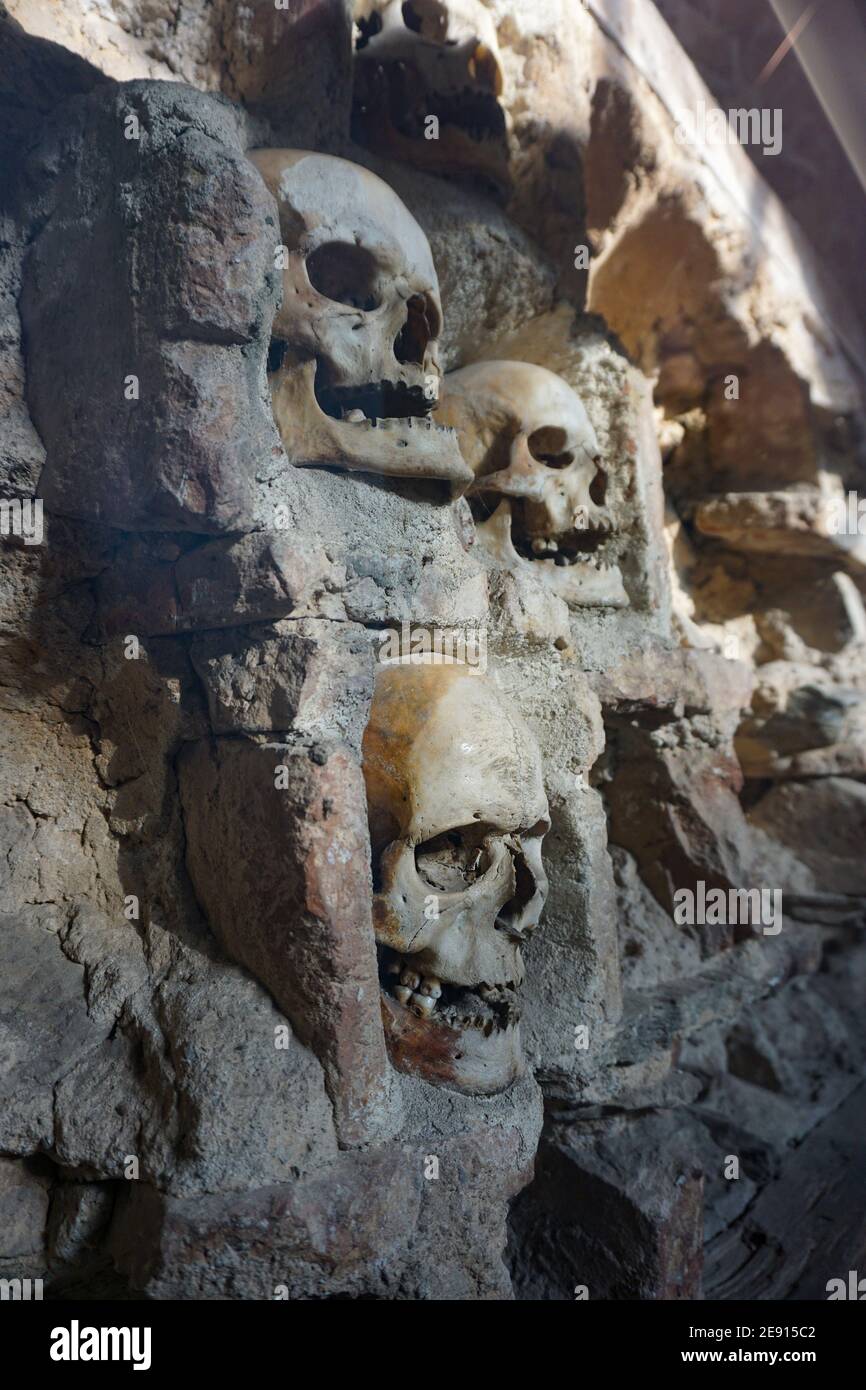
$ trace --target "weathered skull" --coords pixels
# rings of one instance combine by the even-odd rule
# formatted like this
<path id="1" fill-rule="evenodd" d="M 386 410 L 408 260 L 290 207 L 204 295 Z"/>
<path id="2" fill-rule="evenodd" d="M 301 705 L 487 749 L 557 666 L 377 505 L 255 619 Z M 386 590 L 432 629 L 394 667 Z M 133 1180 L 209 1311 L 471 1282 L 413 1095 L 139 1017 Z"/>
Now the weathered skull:
<path id="1" fill-rule="evenodd" d="M 300 151 L 261 149 L 250 154 L 278 204 L 284 256 L 282 305 L 274 320 L 269 372 L 274 417 L 288 455 L 295 464 L 325 464 L 391 475 L 467 481 L 469 475 L 453 432 L 438 427 L 428 418 L 439 393 L 438 339 L 442 318 L 437 278 L 425 234 L 392 189 L 374 174 L 337 157 Z"/>
<path id="2" fill-rule="evenodd" d="M 522 1067 L 516 993 L 525 973 L 520 948 L 537 924 L 548 891 L 540 847 L 550 821 L 535 738 L 484 675 L 463 664 L 408 658 L 379 667 L 370 719 L 363 743 L 374 870 L 374 924 L 383 970 L 383 1013 L 392 1056 L 398 1068 L 474 1093 L 490 1093 L 508 1087 Z"/>
<path id="3" fill-rule="evenodd" d="M 500 187 L 508 182 L 508 152 L 505 117 L 497 98 L 502 94 L 503 80 L 495 28 L 490 12 L 477 0 L 391 0 L 373 5 L 364 0 L 356 8 L 358 24 L 354 102 L 354 130 L 357 140 L 382 152 L 425 169 L 480 174 Z M 439 124 L 431 128 L 430 117 Z"/>
<path id="4" fill-rule="evenodd" d="M 610 514 L 604 503 L 607 481 L 599 462 L 599 444 L 580 398 L 565 381 L 543 367 L 512 361 L 485 361 L 459 370 L 446 377 L 440 409 L 441 419 L 457 428 L 463 454 L 475 477 L 467 494 L 475 514 L 479 539 L 497 566 L 537 577 L 570 605 L 624 606 L 628 603 L 618 566 L 603 564 L 604 549 L 613 529 Z"/>

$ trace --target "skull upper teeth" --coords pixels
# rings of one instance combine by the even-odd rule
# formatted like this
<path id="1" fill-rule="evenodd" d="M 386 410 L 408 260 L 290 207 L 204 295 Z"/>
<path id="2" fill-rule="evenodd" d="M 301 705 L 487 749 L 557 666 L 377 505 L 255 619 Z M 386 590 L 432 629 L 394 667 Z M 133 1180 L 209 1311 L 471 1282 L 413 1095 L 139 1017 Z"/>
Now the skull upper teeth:
<path id="1" fill-rule="evenodd" d="M 400 973 L 400 983 L 394 986 L 392 993 L 399 1003 L 410 1009 L 420 1017 L 429 1017 L 435 1010 L 442 993 L 442 983 L 437 977 L 430 975 L 423 977 L 409 966 L 393 962 L 387 968 L 390 974 Z"/>
<path id="2" fill-rule="evenodd" d="M 488 1038 L 494 1029 L 507 1031 L 518 1022 L 519 1013 L 515 1011 L 514 996 L 516 985 L 514 980 L 499 984 L 480 983 L 476 988 L 477 994 L 490 1006 L 496 1008 L 498 1019 L 470 1014 L 463 1014 L 451 1003 L 444 1006 L 443 1021 L 450 1027 L 464 1030 L 476 1029 Z M 438 1012 L 443 993 L 443 983 L 436 975 L 422 975 L 408 963 L 393 957 L 385 966 L 385 973 L 393 976 L 399 973 L 399 982 L 391 985 L 391 995 L 398 1003 L 421 1019 L 428 1019 Z"/>
<path id="3" fill-rule="evenodd" d="M 415 1014 L 422 1017 L 428 1017 L 433 1013 L 436 1007 L 436 999 L 420 993 L 416 993 L 412 995 L 410 1007 Z"/>

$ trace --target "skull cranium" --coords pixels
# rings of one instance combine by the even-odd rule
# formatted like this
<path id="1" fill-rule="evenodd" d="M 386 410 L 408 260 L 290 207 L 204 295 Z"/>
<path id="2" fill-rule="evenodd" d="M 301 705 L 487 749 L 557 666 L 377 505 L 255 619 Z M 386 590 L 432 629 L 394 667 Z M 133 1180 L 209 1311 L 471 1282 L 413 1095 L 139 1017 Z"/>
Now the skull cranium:
<path id="1" fill-rule="evenodd" d="M 505 116 L 498 100 L 504 85 L 495 27 L 490 13 L 479 0 L 388 0 L 383 4 L 362 3 L 357 7 L 358 31 L 354 101 L 354 131 L 359 141 L 395 158 L 431 170 L 481 175 L 500 188 L 507 183 L 508 153 Z"/>
<path id="2" fill-rule="evenodd" d="M 442 316 L 437 279 L 426 237 L 403 203 L 384 181 L 361 167 L 333 156 L 288 150 L 256 150 L 250 154 L 279 206 L 283 260 L 283 302 L 274 320 L 269 375 L 274 417 L 290 461 L 297 464 L 326 464 L 390 475 L 466 481 L 470 477 L 453 433 L 428 419 L 439 392 L 438 340 Z"/>
<path id="3" fill-rule="evenodd" d="M 539 580 L 570 605 L 625 606 L 628 602 L 618 567 L 600 562 L 613 525 L 605 500 L 607 482 L 595 433 L 580 398 L 565 381 L 544 367 L 513 361 L 485 361 L 459 370 L 446 377 L 440 409 L 441 419 L 456 427 L 464 456 L 475 477 L 467 495 L 475 513 L 480 541 L 496 566 Z"/>
<path id="4" fill-rule="evenodd" d="M 546 898 L 547 884 L 540 846 L 550 823 L 536 740 L 487 677 L 462 664 L 407 659 L 380 666 L 363 750 L 374 867 L 374 924 L 384 971 L 392 971 L 391 990 L 383 992 L 383 1010 L 392 1053 L 397 1066 L 477 1094 L 503 1089 L 520 1073 L 521 1061 L 516 993 L 525 973 L 520 948 L 536 926 Z"/>

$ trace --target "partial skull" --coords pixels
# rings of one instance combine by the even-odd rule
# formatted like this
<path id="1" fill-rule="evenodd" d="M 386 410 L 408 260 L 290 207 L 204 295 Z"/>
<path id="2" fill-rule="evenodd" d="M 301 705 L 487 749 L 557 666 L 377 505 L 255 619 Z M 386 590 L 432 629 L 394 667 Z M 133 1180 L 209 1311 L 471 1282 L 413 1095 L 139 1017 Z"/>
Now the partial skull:
<path id="1" fill-rule="evenodd" d="M 370 719 L 363 743 L 374 872 L 374 923 L 383 974 L 383 1016 L 393 1060 L 399 1068 L 477 1095 L 505 1089 L 522 1072 L 517 991 L 525 975 L 521 948 L 537 925 L 548 893 L 540 846 L 550 823 L 538 748 L 531 732 L 484 674 L 461 663 L 443 663 L 407 658 L 379 666 Z"/>
<path id="2" fill-rule="evenodd" d="M 626 606 L 628 602 L 618 565 L 605 563 L 605 551 L 614 531 L 612 515 L 606 504 L 607 482 L 597 438 L 580 398 L 566 382 L 544 367 L 513 361 L 485 361 L 459 370 L 446 377 L 440 409 L 441 418 L 457 429 L 463 455 L 475 476 L 467 495 L 476 520 L 479 539 L 495 566 L 539 580 L 571 606 Z"/>
<path id="3" fill-rule="evenodd" d="M 260 149 L 250 153 L 279 207 L 283 265 L 283 301 L 273 323 L 269 376 L 274 417 L 291 463 L 322 464 L 389 475 L 465 481 L 470 477 L 453 431 L 437 427 L 429 417 L 438 400 L 440 377 L 438 349 L 442 320 L 438 283 L 428 242 L 409 211 L 386 183 L 361 167 L 335 157 L 301 151 Z"/>
<path id="4" fill-rule="evenodd" d="M 494 21 L 480 0 L 390 0 L 372 5 L 366 0 L 356 6 L 357 30 L 354 106 L 354 133 L 359 142 L 390 156 L 426 169 L 480 176 L 502 189 L 508 184 L 508 147 L 505 116 L 499 101 L 504 84 Z"/>

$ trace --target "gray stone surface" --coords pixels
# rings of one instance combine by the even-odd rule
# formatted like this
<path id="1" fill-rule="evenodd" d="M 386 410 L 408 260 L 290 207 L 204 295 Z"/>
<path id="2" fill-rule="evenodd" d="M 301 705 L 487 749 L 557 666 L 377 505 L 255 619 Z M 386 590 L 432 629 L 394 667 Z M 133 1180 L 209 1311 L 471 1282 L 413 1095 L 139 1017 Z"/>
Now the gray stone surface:
<path id="1" fill-rule="evenodd" d="M 278 240 L 275 205 L 244 154 L 243 114 L 228 103 L 176 85 L 136 83 L 105 87 L 67 107 L 37 155 L 45 189 L 38 230 L 27 257 L 21 303 L 28 357 L 27 395 L 32 417 L 47 450 L 40 494 L 56 511 L 126 527 L 210 531 L 248 526 L 258 503 L 258 479 L 272 479 L 285 465 L 266 399 L 265 368 L 271 322 L 280 290 L 272 252 Z M 65 345 L 78 336 L 90 343 L 88 353 L 69 353 Z M 60 400 L 79 402 L 74 415 L 60 408 Z M 86 267 L 100 265 L 96 287 Z"/>

